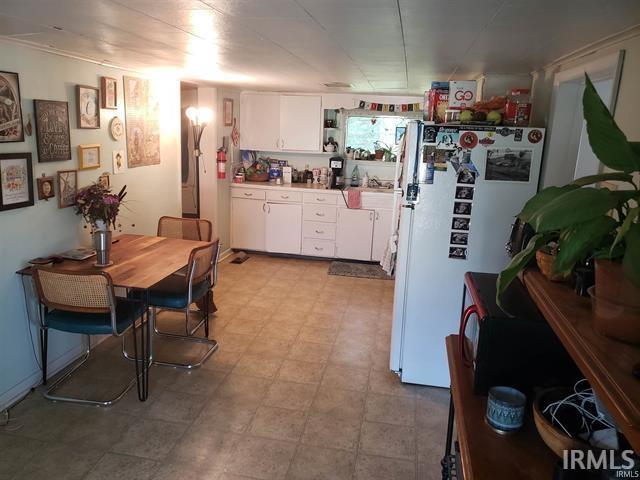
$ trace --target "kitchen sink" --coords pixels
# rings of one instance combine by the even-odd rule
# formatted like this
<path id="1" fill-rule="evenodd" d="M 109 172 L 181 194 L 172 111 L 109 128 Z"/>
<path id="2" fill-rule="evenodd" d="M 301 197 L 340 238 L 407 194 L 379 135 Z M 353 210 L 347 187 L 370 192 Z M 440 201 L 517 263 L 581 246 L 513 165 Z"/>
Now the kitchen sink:
<path id="1" fill-rule="evenodd" d="M 364 187 L 355 187 L 351 186 L 347 188 L 349 189 L 353 189 L 358 190 L 364 192 L 374 192 L 389 193 L 393 193 L 393 190 L 391 186 L 386 186 Z"/>

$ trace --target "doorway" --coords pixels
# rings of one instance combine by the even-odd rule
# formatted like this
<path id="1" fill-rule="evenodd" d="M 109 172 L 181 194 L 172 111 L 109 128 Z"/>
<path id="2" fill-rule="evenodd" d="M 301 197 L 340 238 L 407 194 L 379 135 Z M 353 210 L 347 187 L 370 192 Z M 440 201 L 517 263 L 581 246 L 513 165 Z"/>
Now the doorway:
<path id="1" fill-rule="evenodd" d="M 616 53 L 564 71 L 558 72 L 554 79 L 549 133 L 543 161 L 544 166 L 541 181 L 543 187 L 564 185 L 579 177 L 601 173 L 602 165 L 591 149 L 583 115 L 582 100 L 585 84 L 585 72 L 589 75 L 598 93 L 611 112 L 614 113 L 624 54 L 624 50 Z"/>
<path id="2" fill-rule="evenodd" d="M 190 122 L 186 115 L 186 111 L 189 106 L 198 105 L 198 89 L 197 85 L 181 82 L 180 88 L 181 96 L 181 179 L 182 205 L 182 216 L 190 218 L 200 218 L 199 191 L 199 169 L 198 160 L 194 154 L 194 140 L 192 135 Z"/>

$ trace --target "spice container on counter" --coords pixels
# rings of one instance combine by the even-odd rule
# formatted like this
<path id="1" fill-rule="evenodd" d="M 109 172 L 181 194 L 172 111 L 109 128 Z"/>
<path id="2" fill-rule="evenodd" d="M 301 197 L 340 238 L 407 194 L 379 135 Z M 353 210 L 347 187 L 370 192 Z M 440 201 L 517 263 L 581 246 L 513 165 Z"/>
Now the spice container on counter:
<path id="1" fill-rule="evenodd" d="M 511 126 L 529 127 L 532 105 L 531 101 L 530 90 L 525 88 L 515 88 L 508 92 L 506 106 L 505 104 L 504 124 Z"/>

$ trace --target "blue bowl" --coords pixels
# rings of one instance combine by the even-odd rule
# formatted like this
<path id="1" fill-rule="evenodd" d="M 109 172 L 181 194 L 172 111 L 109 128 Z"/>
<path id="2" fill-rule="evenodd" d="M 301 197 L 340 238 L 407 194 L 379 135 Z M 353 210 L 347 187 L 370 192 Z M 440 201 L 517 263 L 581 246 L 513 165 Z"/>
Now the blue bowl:
<path id="1" fill-rule="evenodd" d="M 526 403 L 526 396 L 521 392 L 514 388 L 502 386 L 489 388 L 486 416 L 487 423 L 497 432 L 502 434 L 515 432 L 521 428 L 524 422 L 524 418 Z"/>

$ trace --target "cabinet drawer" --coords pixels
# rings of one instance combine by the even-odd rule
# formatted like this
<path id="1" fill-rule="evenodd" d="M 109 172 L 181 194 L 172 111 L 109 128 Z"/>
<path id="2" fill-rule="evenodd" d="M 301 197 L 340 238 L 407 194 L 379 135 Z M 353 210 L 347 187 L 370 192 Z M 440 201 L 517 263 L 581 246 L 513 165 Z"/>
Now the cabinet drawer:
<path id="1" fill-rule="evenodd" d="M 313 239 L 305 238 L 303 241 L 303 247 L 302 251 L 303 255 L 315 256 L 328 257 L 335 257 L 335 243 L 330 240 Z"/>
<path id="2" fill-rule="evenodd" d="M 232 198 L 243 198 L 261 200 L 265 200 L 265 192 L 264 190 L 245 188 L 232 188 Z"/>
<path id="3" fill-rule="evenodd" d="M 334 194 L 319 193 L 315 193 L 305 192 L 303 196 L 304 200 L 304 203 L 318 204 L 333 205 L 337 205 L 337 196 Z"/>
<path id="4" fill-rule="evenodd" d="M 282 202 L 302 202 L 302 192 L 297 192 L 270 190 L 266 190 L 266 199 L 271 201 Z"/>
<path id="5" fill-rule="evenodd" d="M 326 223 L 311 221 L 305 221 L 303 225 L 303 238 L 316 239 L 335 240 L 336 229 L 336 225 L 331 223 Z"/>
<path id="6" fill-rule="evenodd" d="M 325 206 L 319 205 L 313 205 L 305 204 L 303 210 L 303 219 L 306 221 L 319 222 L 323 222 L 336 223 L 336 207 Z"/>

